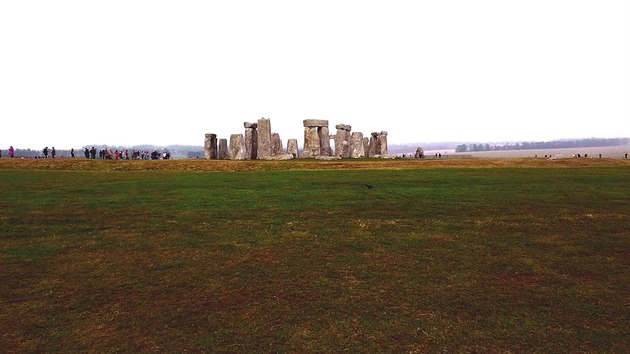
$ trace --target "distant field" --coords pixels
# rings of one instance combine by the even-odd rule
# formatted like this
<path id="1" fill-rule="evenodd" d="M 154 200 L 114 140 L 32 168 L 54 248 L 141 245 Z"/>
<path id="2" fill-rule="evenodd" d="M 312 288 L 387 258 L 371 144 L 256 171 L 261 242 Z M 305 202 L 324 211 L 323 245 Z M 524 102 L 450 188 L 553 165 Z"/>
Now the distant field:
<path id="1" fill-rule="evenodd" d="M 600 147 L 578 148 L 554 149 L 519 150 L 509 151 L 466 152 L 473 157 L 494 158 L 512 158 L 533 157 L 537 155 L 540 158 L 545 156 L 545 155 L 557 158 L 570 158 L 575 154 L 579 154 L 583 157 L 586 153 L 591 158 L 599 158 L 599 153 L 604 158 L 623 159 L 626 153 L 630 154 L 630 146 L 614 146 L 610 147 Z"/>
<path id="2" fill-rule="evenodd" d="M 630 351 L 630 217 L 630 161 L 615 159 L 498 159 L 291 161 L 280 162 L 179 160 L 173 161 L 1 160 L 0 165 L 0 344 L 3 352 L 201 352 L 626 352 Z"/>

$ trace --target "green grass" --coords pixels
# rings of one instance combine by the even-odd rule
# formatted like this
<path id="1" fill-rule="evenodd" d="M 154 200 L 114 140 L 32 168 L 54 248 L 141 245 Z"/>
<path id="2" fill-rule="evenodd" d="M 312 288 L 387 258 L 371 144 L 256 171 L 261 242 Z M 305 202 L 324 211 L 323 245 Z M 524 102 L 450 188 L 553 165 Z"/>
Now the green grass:
<path id="1" fill-rule="evenodd" d="M 385 352 L 462 351 L 489 352 L 626 352 L 630 350 L 630 285 L 630 170 L 627 166 L 564 168 L 446 168 L 362 170 L 204 172 L 158 171 L 0 170 L 0 347 L 5 351 L 164 351 Z"/>

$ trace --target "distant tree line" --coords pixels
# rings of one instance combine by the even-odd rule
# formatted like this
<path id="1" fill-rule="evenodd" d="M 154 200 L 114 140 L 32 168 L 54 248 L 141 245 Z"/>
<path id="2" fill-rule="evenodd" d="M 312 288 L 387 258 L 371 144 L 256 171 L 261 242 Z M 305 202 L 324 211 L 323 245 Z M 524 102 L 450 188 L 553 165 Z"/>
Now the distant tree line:
<path id="1" fill-rule="evenodd" d="M 590 138 L 588 139 L 563 140 L 544 142 L 526 142 L 508 143 L 501 145 L 492 145 L 487 143 L 483 144 L 465 144 L 457 145 L 456 152 L 467 152 L 490 151 L 513 150 L 551 149 L 564 148 L 600 147 L 625 145 L 629 144 L 630 138 Z"/>

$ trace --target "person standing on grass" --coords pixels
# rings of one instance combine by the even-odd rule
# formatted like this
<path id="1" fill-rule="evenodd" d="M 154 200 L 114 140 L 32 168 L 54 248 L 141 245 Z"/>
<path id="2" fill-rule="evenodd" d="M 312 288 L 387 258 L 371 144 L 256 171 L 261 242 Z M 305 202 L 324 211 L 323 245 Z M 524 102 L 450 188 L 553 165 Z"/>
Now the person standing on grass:
<path id="1" fill-rule="evenodd" d="M 71 154 L 71 158 L 75 158 L 75 152 L 73 148 L 72 147 L 70 152 Z"/>
<path id="2" fill-rule="evenodd" d="M 56 155 L 56 151 L 54 145 L 51 150 L 51 157 L 54 159 Z"/>
<path id="3" fill-rule="evenodd" d="M 43 152 L 44 158 L 48 158 L 48 147 L 46 146 L 43 150 Z"/>
<path id="4" fill-rule="evenodd" d="M 14 150 L 13 146 L 10 146 L 9 151 L 8 149 L 8 153 L 10 158 L 14 158 Z"/>

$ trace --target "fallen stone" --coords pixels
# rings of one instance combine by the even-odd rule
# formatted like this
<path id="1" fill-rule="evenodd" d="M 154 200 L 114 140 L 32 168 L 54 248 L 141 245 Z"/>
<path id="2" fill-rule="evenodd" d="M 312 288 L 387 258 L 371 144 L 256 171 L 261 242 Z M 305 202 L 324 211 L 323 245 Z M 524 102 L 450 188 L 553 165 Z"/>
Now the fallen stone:
<path id="1" fill-rule="evenodd" d="M 273 160 L 290 160 L 295 158 L 292 154 L 286 153 L 280 153 L 282 154 L 275 155 L 273 156 Z"/>

